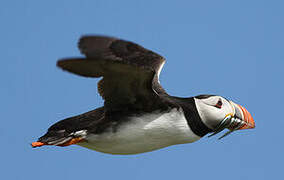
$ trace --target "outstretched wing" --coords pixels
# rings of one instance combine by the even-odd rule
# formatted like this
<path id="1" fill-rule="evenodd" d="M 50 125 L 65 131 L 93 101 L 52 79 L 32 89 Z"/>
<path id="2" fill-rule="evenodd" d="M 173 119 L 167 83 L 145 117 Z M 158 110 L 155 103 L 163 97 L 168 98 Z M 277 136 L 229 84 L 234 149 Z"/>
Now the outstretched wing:
<path id="1" fill-rule="evenodd" d="M 61 68 L 72 73 L 87 77 L 103 77 L 98 84 L 98 89 L 100 94 L 105 100 L 105 108 L 108 110 L 116 110 L 127 109 L 149 111 L 152 109 L 160 108 L 161 104 L 159 95 L 166 93 L 160 85 L 158 79 L 160 71 L 165 61 L 165 59 L 161 56 L 134 43 L 114 38 L 101 36 L 85 36 L 80 39 L 79 44 L 79 49 L 87 58 L 71 58 L 59 60 L 57 65 Z"/>

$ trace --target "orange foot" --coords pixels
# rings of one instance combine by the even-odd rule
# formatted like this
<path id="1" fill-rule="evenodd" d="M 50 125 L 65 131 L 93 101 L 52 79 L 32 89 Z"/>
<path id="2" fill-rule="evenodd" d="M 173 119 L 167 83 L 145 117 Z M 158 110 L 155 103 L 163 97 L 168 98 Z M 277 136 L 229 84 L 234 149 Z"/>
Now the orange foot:
<path id="1" fill-rule="evenodd" d="M 62 147 L 67 146 L 78 143 L 79 142 L 83 141 L 83 138 L 77 137 L 78 138 L 73 138 L 70 140 L 62 144 L 59 144 L 55 146 L 60 146 Z M 45 145 L 52 145 L 54 144 L 49 144 L 41 142 L 33 142 L 31 145 L 33 148 L 38 147 Z"/>
<path id="2" fill-rule="evenodd" d="M 38 147 L 39 147 L 47 144 L 40 142 L 34 142 L 31 144 L 33 148 Z"/>

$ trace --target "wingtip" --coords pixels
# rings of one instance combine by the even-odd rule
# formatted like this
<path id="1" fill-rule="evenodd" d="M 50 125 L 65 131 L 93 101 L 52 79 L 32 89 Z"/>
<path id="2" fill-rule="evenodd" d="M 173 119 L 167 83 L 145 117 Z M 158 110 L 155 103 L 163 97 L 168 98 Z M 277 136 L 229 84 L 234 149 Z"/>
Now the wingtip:
<path id="1" fill-rule="evenodd" d="M 69 71 L 70 73 L 70 69 L 74 68 L 75 65 L 75 67 L 78 66 L 78 62 L 80 66 L 81 63 L 83 63 L 87 62 L 85 60 L 85 58 L 79 57 L 71 57 L 69 58 L 63 58 L 58 60 L 56 64 L 57 67 L 65 71 Z"/>

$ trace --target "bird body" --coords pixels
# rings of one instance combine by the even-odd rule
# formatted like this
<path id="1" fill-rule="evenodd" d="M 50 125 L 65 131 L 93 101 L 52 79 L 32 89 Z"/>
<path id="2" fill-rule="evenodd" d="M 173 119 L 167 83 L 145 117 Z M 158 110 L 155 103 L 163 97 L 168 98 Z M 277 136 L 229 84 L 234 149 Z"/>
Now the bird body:
<path id="1" fill-rule="evenodd" d="M 134 154 L 146 152 L 166 147 L 171 145 L 178 144 L 188 143 L 193 142 L 201 138 L 194 134 L 191 130 L 187 123 L 187 121 L 181 109 L 179 110 L 174 108 L 167 112 L 160 112 L 158 111 L 138 116 L 127 117 L 128 120 L 121 124 L 116 128 L 109 128 L 104 132 L 98 135 L 96 134 L 89 135 L 86 137 L 86 141 L 78 143 L 78 145 L 101 152 L 113 154 Z"/>
<path id="2" fill-rule="evenodd" d="M 215 134 L 227 128 L 229 129 L 229 133 L 236 130 L 254 128 L 254 122 L 249 112 L 241 106 L 220 96 L 212 95 L 202 95 L 186 98 L 180 98 L 169 95 L 161 86 L 159 80 L 159 76 L 165 61 L 163 57 L 134 43 L 110 37 L 100 36 L 83 36 L 79 42 L 79 48 L 85 57 L 63 59 L 58 61 L 57 65 L 64 70 L 81 76 L 94 78 L 103 77 L 98 83 L 98 91 L 104 100 L 104 106 L 80 115 L 65 119 L 51 126 L 45 135 L 39 138 L 37 142 L 32 143 L 33 148 L 45 145 L 67 146 L 72 144 L 76 144 L 87 148 L 106 153 L 115 154 L 134 154 L 146 152 L 177 144 L 190 143 L 198 140 L 202 137 L 209 133 Z"/>

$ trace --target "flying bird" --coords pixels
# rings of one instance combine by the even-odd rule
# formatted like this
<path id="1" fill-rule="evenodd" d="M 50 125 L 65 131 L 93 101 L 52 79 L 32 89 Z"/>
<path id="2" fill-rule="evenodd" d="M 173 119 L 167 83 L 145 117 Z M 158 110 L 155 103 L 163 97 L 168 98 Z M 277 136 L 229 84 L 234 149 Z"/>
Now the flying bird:
<path id="1" fill-rule="evenodd" d="M 135 154 L 147 152 L 178 144 L 191 143 L 198 140 L 207 134 L 214 135 L 228 128 L 228 131 L 221 138 L 236 130 L 249 129 L 256 127 L 254 121 L 251 115 L 244 107 L 233 102 L 221 96 L 215 95 L 201 95 L 185 98 L 171 96 L 164 90 L 159 81 L 159 76 L 162 68 L 165 62 L 165 58 L 135 43 L 111 37 L 101 36 L 83 36 L 79 41 L 79 48 L 84 57 L 62 59 L 57 62 L 57 66 L 66 71 L 82 76 L 92 78 L 102 78 L 98 83 L 98 92 L 104 100 L 104 106 L 82 114 L 59 121 L 50 127 L 47 132 L 35 142 L 32 143 L 32 147 L 38 147 L 46 145 L 65 146 L 74 144 L 101 152 L 112 154 Z"/>

